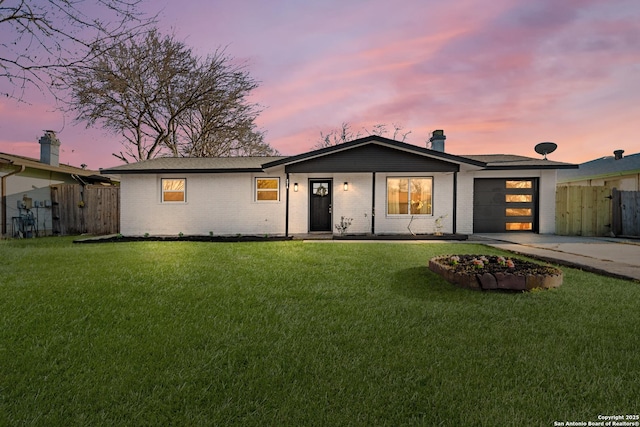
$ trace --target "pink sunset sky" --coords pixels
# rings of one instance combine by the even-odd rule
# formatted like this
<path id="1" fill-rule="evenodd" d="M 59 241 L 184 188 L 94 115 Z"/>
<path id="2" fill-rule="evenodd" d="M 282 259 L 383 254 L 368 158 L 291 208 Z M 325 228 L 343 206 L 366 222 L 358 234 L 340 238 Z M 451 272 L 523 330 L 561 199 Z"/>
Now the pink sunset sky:
<path id="1" fill-rule="evenodd" d="M 279 1 L 249 0 L 183 1 L 163 0 L 146 3 L 145 11 L 159 13 L 159 27 L 168 34 L 172 32 L 203 57 L 222 45 L 237 60 L 246 62 L 250 74 L 262 84 L 251 98 L 265 108 L 257 121 L 269 144 L 286 156 L 308 151 L 318 142 L 321 130 L 325 133 L 348 121 L 353 131 L 365 134 L 376 124 L 399 125 L 410 132 L 405 142 L 423 146 L 431 131 L 443 128 L 447 136 L 446 151 L 452 154 L 516 154 L 538 158 L 533 146 L 542 141 L 556 142 L 559 149 L 548 157 L 553 160 L 580 163 L 611 154 L 617 148 L 628 154 L 640 152 L 640 2 L 636 0 L 455 0 L 371 0 Z M 4 98 L 0 102 L 0 152 L 39 157 L 38 139 L 45 129 L 56 130 L 62 143 L 61 162 L 96 169 L 121 164 L 111 153 L 120 150 L 120 137 L 74 123 L 72 117 L 64 116 L 48 99 L 35 97 L 29 105 Z"/>

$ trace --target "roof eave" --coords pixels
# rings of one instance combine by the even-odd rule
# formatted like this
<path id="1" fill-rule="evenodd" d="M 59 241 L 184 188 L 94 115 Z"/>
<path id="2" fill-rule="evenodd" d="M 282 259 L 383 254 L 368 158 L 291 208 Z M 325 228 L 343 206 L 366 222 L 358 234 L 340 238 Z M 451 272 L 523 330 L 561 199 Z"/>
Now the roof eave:
<path id="1" fill-rule="evenodd" d="M 541 170 L 564 169 L 576 169 L 580 166 L 577 165 L 568 164 L 564 165 L 487 165 L 483 170 Z"/>
<path id="2" fill-rule="evenodd" d="M 156 168 L 157 169 L 103 169 L 99 172 L 102 174 L 175 174 L 188 173 L 192 174 L 229 173 L 250 173 L 263 172 L 263 168 L 239 168 L 217 169 L 201 168 L 189 169 L 185 168 L 167 169 Z"/>

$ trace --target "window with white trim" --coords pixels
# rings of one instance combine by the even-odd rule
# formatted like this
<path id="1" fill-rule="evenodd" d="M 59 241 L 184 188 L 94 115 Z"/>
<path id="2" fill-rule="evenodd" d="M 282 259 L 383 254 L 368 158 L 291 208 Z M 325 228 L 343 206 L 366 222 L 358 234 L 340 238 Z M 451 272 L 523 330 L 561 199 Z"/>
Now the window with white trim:
<path id="1" fill-rule="evenodd" d="M 433 177 L 387 177 L 387 215 L 432 215 L 432 197 Z"/>
<path id="2" fill-rule="evenodd" d="M 162 178 L 161 181 L 162 192 L 161 197 L 161 201 L 164 203 L 184 203 L 186 200 L 186 178 Z"/>
<path id="3" fill-rule="evenodd" d="M 255 200 L 260 202 L 261 201 L 279 201 L 280 189 L 280 178 L 256 178 L 256 183 L 255 187 L 256 191 Z"/>

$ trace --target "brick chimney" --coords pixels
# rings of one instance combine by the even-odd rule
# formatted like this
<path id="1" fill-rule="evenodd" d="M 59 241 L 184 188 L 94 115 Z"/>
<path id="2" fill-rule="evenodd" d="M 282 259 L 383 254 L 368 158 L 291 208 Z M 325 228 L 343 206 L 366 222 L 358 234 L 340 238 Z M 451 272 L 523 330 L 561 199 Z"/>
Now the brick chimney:
<path id="1" fill-rule="evenodd" d="M 50 130 L 46 130 L 44 136 L 39 139 L 39 142 L 41 146 L 40 155 L 40 162 L 46 164 L 53 166 L 59 166 L 59 148 L 61 144 L 54 131 Z"/>
<path id="2" fill-rule="evenodd" d="M 434 130 L 431 135 L 429 140 L 431 144 L 431 149 L 435 151 L 445 152 L 445 143 L 446 137 L 443 132 L 443 130 Z"/>

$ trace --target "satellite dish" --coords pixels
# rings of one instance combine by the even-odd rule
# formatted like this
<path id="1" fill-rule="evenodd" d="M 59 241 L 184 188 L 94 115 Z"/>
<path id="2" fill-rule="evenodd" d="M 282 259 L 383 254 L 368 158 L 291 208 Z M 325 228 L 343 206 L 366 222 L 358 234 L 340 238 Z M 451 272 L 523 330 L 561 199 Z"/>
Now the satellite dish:
<path id="1" fill-rule="evenodd" d="M 552 142 L 542 142 L 538 144 L 537 144 L 534 149 L 539 154 L 543 155 L 545 160 L 547 159 L 547 154 L 549 154 L 553 152 L 557 149 L 557 144 L 556 144 Z"/>

